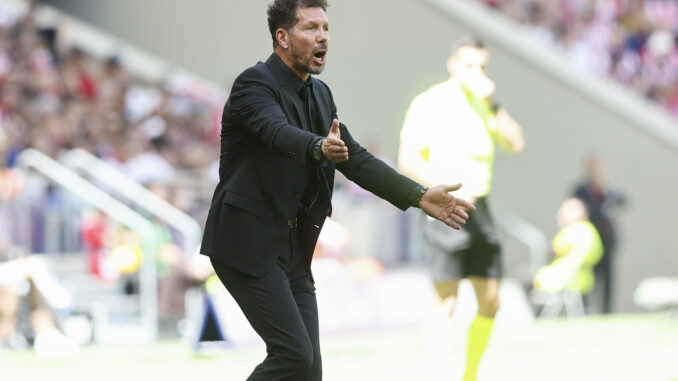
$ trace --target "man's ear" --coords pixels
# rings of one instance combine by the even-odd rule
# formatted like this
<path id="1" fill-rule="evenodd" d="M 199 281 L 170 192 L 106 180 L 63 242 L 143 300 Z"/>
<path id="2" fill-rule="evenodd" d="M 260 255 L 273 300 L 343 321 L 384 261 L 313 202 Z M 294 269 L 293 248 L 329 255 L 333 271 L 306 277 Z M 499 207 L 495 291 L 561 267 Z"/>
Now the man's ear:
<path id="1" fill-rule="evenodd" d="M 279 46 L 284 49 L 287 49 L 289 46 L 289 41 L 290 37 L 288 32 L 284 29 L 282 28 L 278 28 L 275 33 L 275 36 Z"/>

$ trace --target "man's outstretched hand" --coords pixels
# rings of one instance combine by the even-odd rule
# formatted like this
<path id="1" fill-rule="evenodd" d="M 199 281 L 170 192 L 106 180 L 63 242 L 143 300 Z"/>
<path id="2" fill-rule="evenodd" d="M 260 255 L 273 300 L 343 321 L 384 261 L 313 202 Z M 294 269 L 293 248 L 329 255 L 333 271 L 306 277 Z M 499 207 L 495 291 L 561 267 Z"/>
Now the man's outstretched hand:
<path id="1" fill-rule="evenodd" d="M 430 216 L 443 222 L 454 229 L 460 229 L 460 225 L 465 224 L 468 217 L 466 210 L 475 210 L 475 206 L 468 202 L 450 195 L 448 192 L 455 191 L 462 187 L 460 183 L 455 185 L 439 185 L 429 188 L 422 197 L 419 203 L 419 207 Z"/>
<path id="2" fill-rule="evenodd" d="M 326 158 L 335 163 L 339 163 L 348 160 L 348 149 L 345 144 L 341 139 L 338 120 L 334 119 L 328 135 L 321 143 L 322 152 Z"/>

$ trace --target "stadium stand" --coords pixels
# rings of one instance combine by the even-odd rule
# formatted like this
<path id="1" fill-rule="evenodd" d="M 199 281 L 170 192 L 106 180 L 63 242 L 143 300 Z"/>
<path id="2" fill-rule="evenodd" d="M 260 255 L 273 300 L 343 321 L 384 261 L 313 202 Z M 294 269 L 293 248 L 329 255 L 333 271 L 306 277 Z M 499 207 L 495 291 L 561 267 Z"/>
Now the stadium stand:
<path id="1" fill-rule="evenodd" d="M 218 123 L 226 92 L 179 70 L 170 70 L 168 65 L 137 53 L 130 47 L 50 8 L 33 2 L 0 2 L 0 182 L 2 190 L 0 253 L 20 246 L 26 253 L 41 254 L 66 287 L 74 293 L 71 310 L 97 315 L 95 309 L 113 300 L 125 316 L 139 314 L 139 303 L 128 296 L 138 294 L 143 282 L 138 274 L 142 260 L 141 239 L 105 213 L 93 213 L 91 206 L 71 192 L 21 168 L 22 153 L 33 151 L 63 163 L 70 156 L 72 167 L 86 167 L 85 159 L 116 169 L 129 179 L 147 188 L 152 195 L 143 195 L 150 205 L 177 210 L 174 215 L 189 220 L 195 231 L 208 202 L 215 174 L 209 173 L 219 149 Z M 153 245 L 158 254 L 157 274 L 162 281 L 182 259 L 196 253 L 184 245 L 188 239 L 171 222 L 134 204 L 136 200 L 121 200 L 154 224 Z M 90 173 L 87 179 L 109 193 L 112 185 Z M 183 303 L 167 312 L 175 321 Z M 118 185 L 129 190 L 129 185 L 118 180 Z M 160 305 L 160 314 L 169 309 Z M 149 296 L 156 298 L 155 290 Z"/>
<path id="2" fill-rule="evenodd" d="M 671 0 L 556 0 L 481 0 L 486 4 L 522 24 L 536 43 L 558 45 L 565 49 L 571 65 L 583 71 L 609 76 L 666 108 L 674 117 L 678 118 L 678 35 L 678 3 Z"/>

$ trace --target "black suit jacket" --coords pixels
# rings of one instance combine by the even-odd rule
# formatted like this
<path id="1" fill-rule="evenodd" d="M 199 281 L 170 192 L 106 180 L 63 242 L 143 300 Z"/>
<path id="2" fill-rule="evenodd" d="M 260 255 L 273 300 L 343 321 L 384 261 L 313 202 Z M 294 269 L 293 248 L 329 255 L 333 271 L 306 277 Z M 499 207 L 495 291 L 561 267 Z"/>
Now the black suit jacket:
<path id="1" fill-rule="evenodd" d="M 327 135 L 337 112 L 330 90 L 324 82 L 312 77 L 314 102 L 312 126 L 308 125 L 303 101 L 299 93 L 305 83 L 273 53 L 265 63 L 260 62 L 242 73 L 235 81 L 223 112 L 221 138 L 220 181 L 215 190 L 207 220 L 201 248 L 201 253 L 253 276 L 264 275 L 290 247 L 290 231 L 298 223 L 300 247 L 306 266 L 310 266 L 311 257 L 326 216 L 331 215 L 331 201 L 335 164 L 327 160 L 315 161 L 308 153 L 313 142 Z M 349 149 L 349 161 L 335 165 L 347 178 L 403 210 L 415 204 L 413 200 L 422 188 L 419 184 L 400 174 L 369 153 L 352 138 L 345 125 L 340 124 L 341 137 Z M 307 188 L 317 190 L 316 196 L 303 217 L 299 215 L 299 206 Z"/>

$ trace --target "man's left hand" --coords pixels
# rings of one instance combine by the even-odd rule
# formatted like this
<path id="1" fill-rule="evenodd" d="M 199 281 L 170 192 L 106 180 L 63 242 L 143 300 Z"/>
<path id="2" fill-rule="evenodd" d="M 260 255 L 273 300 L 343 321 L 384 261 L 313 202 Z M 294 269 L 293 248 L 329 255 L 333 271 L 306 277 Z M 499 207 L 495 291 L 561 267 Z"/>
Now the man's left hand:
<path id="1" fill-rule="evenodd" d="M 419 203 L 419 207 L 430 216 L 439 220 L 451 227 L 458 230 L 460 229 L 460 225 L 464 225 L 469 216 L 467 210 L 475 211 L 475 206 L 469 202 L 455 197 L 447 193 L 457 190 L 462 187 L 460 183 L 455 185 L 439 185 L 429 188 L 422 197 Z"/>
<path id="2" fill-rule="evenodd" d="M 340 163 L 348 160 L 348 149 L 341 138 L 338 119 L 334 119 L 328 135 L 325 139 L 322 140 L 321 147 L 323 153 L 326 158 L 335 163 Z"/>

